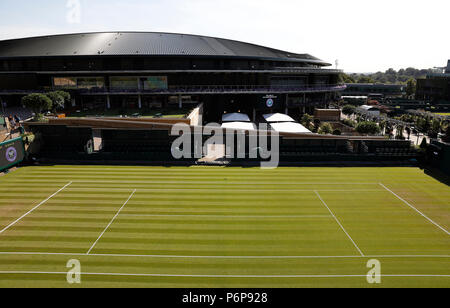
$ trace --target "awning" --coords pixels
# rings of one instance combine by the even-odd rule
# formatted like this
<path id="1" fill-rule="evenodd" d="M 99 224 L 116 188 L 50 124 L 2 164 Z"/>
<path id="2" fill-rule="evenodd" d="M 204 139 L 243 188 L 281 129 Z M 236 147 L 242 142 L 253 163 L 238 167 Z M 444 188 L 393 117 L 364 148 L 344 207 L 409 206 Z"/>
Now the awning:
<path id="1" fill-rule="evenodd" d="M 312 132 L 299 123 L 291 122 L 286 122 L 282 123 L 274 123 L 270 124 L 273 130 L 278 132 L 295 133 L 312 133 Z"/>
<path id="2" fill-rule="evenodd" d="M 251 121 L 248 115 L 240 113 L 231 113 L 227 114 L 224 114 L 222 117 L 222 122 L 251 122 Z"/>
<path id="3" fill-rule="evenodd" d="M 222 124 L 222 128 L 230 129 L 243 130 L 256 130 L 257 128 L 255 124 L 254 123 L 246 122 L 229 122 Z"/>
<path id="4" fill-rule="evenodd" d="M 295 120 L 289 116 L 285 114 L 277 113 L 273 113 L 275 114 L 269 114 L 263 115 L 264 119 L 268 122 L 270 123 L 279 122 L 295 122 Z"/>

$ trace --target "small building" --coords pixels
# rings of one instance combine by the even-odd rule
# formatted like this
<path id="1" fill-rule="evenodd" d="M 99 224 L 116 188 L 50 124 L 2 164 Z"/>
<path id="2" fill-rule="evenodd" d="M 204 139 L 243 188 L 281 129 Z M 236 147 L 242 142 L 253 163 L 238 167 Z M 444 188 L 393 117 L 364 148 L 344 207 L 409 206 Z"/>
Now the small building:
<path id="1" fill-rule="evenodd" d="M 339 122 L 341 118 L 341 110 L 337 109 L 315 109 L 314 115 L 315 119 L 318 119 L 323 122 Z"/>

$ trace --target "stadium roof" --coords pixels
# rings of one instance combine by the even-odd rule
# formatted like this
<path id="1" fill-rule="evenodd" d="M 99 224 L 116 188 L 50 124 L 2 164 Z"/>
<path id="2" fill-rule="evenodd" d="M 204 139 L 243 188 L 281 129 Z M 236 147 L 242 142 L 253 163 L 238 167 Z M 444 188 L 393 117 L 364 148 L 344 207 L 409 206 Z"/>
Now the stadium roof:
<path id="1" fill-rule="evenodd" d="M 203 36 L 167 33 L 143 32 L 102 32 L 100 33 L 89 33 L 57 35 L 37 37 L 0 41 L 0 57 L 40 57 L 63 56 L 96 56 L 100 55 L 119 56 L 133 55 L 162 56 L 184 56 L 241 57 L 278 60 L 282 61 L 305 62 L 326 66 L 332 65 L 308 54 L 297 54 L 252 44 L 231 40 Z"/>

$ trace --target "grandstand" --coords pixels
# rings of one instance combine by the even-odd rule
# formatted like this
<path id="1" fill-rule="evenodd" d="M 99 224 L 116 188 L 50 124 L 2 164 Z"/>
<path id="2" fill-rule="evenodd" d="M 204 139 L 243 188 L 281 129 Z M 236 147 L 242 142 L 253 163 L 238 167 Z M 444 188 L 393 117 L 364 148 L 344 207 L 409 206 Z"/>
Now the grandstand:
<path id="1" fill-rule="evenodd" d="M 68 120 L 52 120 L 50 124 L 34 123 L 28 123 L 27 128 L 40 137 L 41 151 L 35 154 L 36 157 L 58 160 L 101 161 L 146 162 L 151 164 L 175 162 L 171 152 L 171 146 L 178 135 L 170 135 L 173 124 L 163 123 L 134 121 L 133 119 L 111 120 L 90 119 Z M 298 133 L 278 132 L 279 146 L 281 163 L 301 163 L 305 161 L 324 161 L 329 162 L 350 161 L 406 161 L 420 156 L 409 141 L 393 140 L 387 140 L 383 137 L 342 136 L 322 135 L 307 133 Z M 232 162 L 241 163 L 252 161 L 249 154 L 252 150 L 250 146 L 248 130 L 236 128 L 231 133 L 229 129 L 222 128 L 224 134 L 234 134 L 233 143 L 225 145 L 235 150 Z M 195 128 L 191 126 L 191 153 L 198 153 L 198 139 L 203 143 L 210 137 L 205 135 L 200 136 L 196 135 Z M 237 135 L 245 136 L 245 157 L 237 156 L 238 140 Z M 102 145 L 101 149 L 89 152 L 86 148 L 94 143 L 94 132 Z M 193 163 L 197 160 L 193 157 L 183 161 Z M 272 134 L 270 128 L 267 132 L 259 131 L 259 134 Z M 264 160 L 260 156 L 257 160 Z"/>
<path id="2" fill-rule="evenodd" d="M 33 113 L 29 109 L 22 107 L 6 107 L 5 109 L 4 107 L 2 111 L 0 108 L 0 116 L 7 117 L 10 115 L 12 115 L 12 116 L 16 115 L 23 121 L 29 120 L 33 117 Z"/>

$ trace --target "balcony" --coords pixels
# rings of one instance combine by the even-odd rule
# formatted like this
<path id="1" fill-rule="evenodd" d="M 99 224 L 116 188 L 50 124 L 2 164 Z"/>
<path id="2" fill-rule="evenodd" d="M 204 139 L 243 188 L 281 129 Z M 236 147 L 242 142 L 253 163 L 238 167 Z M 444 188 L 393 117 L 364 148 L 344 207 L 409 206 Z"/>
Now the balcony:
<path id="1" fill-rule="evenodd" d="M 166 89 L 151 89 L 121 88 L 93 88 L 85 88 L 71 87 L 67 88 L 63 87 L 56 87 L 52 89 L 26 90 L 0 90 L 0 94 L 24 94 L 44 92 L 55 90 L 65 90 L 79 94 L 86 95 L 105 95 L 109 94 L 124 95 L 141 95 L 152 94 L 159 95 L 208 94 L 268 94 L 310 93 L 333 92 L 341 91 L 345 90 L 346 86 L 341 84 L 336 84 L 332 85 L 300 86 L 282 86 L 260 85 L 197 85 L 175 86 L 170 86 Z"/>
<path id="2" fill-rule="evenodd" d="M 142 94 L 167 94 L 171 95 L 184 94 L 257 94 L 280 93 L 301 93 L 324 92 L 330 92 L 343 91 L 347 86 L 337 84 L 335 85 L 301 86 L 281 86 L 259 85 L 201 85 L 171 86 L 166 89 L 146 89 L 124 88 L 110 88 L 110 90 L 103 88 L 77 89 L 83 94 Z"/>

